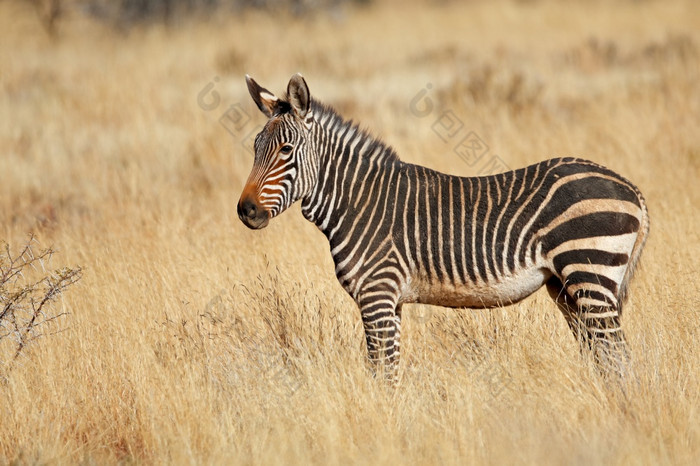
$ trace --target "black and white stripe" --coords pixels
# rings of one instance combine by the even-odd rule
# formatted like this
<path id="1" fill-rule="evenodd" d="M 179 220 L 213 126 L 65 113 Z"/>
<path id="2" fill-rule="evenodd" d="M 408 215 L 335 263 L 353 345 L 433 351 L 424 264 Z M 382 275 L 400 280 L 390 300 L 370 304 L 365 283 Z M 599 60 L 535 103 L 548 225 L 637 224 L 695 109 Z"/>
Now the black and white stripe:
<path id="1" fill-rule="evenodd" d="M 520 301 L 545 284 L 581 342 L 592 349 L 600 367 L 622 374 L 628 356 L 619 322 L 628 284 L 649 230 L 648 212 L 642 195 L 629 181 L 606 168 L 586 160 L 571 158 L 552 159 L 521 169 L 492 176 L 468 178 L 452 176 L 400 161 L 392 149 L 340 117 L 335 111 L 311 99 L 305 82 L 299 74 L 291 78 L 286 99 L 280 100 L 248 78 L 250 94 L 270 120 L 256 139 L 256 160 L 239 205 L 239 216 L 250 228 L 260 228 L 294 202 L 301 199 L 303 215 L 328 237 L 338 280 L 360 306 L 371 360 L 384 362 L 393 377 L 398 360 L 401 307 L 403 303 L 423 303 L 453 307 L 496 307 Z M 284 146 L 292 146 L 288 154 L 280 153 Z"/>

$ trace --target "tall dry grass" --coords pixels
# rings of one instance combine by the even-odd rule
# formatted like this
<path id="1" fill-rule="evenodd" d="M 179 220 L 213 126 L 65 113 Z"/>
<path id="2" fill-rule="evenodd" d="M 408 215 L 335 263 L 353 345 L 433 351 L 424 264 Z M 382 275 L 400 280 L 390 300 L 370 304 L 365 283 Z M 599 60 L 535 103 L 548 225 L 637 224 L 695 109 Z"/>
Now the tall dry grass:
<path id="1" fill-rule="evenodd" d="M 387 464 L 391 463 L 688 464 L 700 462 L 700 293 L 698 289 L 700 122 L 700 9 L 694 1 L 670 2 L 488 2 L 378 5 L 304 19 L 250 12 L 165 28 L 160 25 L 118 33 L 73 11 L 59 25 L 57 38 L 46 37 L 33 11 L 18 2 L 0 2 L 0 238 L 18 246 L 30 231 L 56 250 L 53 267 L 82 265 L 84 279 L 65 291 L 61 310 L 68 312 L 62 333 L 37 340 L 4 376 L 0 391 L 0 463 L 166 463 Z M 638 379 L 623 396 L 607 387 L 580 355 L 561 315 L 544 291 L 504 310 L 476 311 L 410 306 L 405 313 L 401 386 L 395 393 L 367 374 L 359 312 L 335 280 L 325 238 L 293 208 L 259 232 L 248 231 L 236 218 L 236 202 L 253 160 L 244 147 L 246 136 L 264 122 L 244 90 L 244 72 L 277 92 L 294 72 L 303 71 L 313 93 L 393 144 L 403 159 L 460 175 L 475 175 L 492 155 L 513 168 L 562 154 L 587 157 L 609 166 L 635 181 L 649 201 L 652 229 L 623 319 Z M 432 129 L 446 110 L 489 146 L 486 158 L 469 166 Z M 409 110 L 410 101 L 424 88 L 434 108 L 425 115 Z"/>

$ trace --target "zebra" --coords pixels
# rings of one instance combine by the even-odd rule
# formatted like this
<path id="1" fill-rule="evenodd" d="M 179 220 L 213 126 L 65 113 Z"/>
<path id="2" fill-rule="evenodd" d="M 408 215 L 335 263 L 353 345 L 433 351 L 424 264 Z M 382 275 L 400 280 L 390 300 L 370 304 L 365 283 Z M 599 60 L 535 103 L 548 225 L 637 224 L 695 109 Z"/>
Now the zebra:
<path id="1" fill-rule="evenodd" d="M 619 320 L 629 283 L 649 231 L 648 209 L 641 193 L 631 182 L 599 164 L 579 158 L 557 158 L 493 176 L 459 177 L 401 161 L 393 148 L 338 114 L 333 108 L 311 98 L 305 78 L 296 73 L 288 83 L 286 96 L 279 98 L 246 75 L 248 92 L 268 121 L 254 140 L 254 164 L 237 206 L 238 217 L 250 229 L 260 229 L 294 203 L 301 200 L 301 213 L 327 236 L 338 282 L 358 305 L 364 327 L 368 356 L 376 373 L 381 370 L 393 383 L 397 383 L 402 306 L 410 302 L 456 308 L 493 308 L 517 303 L 545 285 L 583 349 L 588 347 L 600 372 L 624 378 L 630 358 Z"/>

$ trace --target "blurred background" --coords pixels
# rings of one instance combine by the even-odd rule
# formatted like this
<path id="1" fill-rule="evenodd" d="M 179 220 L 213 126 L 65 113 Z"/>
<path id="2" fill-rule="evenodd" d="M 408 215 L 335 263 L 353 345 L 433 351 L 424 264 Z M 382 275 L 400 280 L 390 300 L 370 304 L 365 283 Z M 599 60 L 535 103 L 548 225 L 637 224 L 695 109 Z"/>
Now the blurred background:
<path id="1" fill-rule="evenodd" d="M 700 458 L 698 272 L 700 187 L 700 3 L 692 0 L 499 0 L 493 1 L 249 0 L 5 0 L 0 2 L 0 238 L 14 255 L 33 233 L 36 248 L 52 246 L 56 252 L 43 268 L 82 267 L 82 278 L 65 289 L 19 358 L 17 334 L 0 332 L 0 463 L 86 462 L 295 463 L 610 463 L 691 464 Z M 273 92 L 283 94 L 291 74 L 302 72 L 313 95 L 393 146 L 403 160 L 462 176 L 488 175 L 558 156 L 579 156 L 604 164 L 637 184 L 649 203 L 651 232 L 623 319 L 640 381 L 627 398 L 612 395 L 583 361 L 561 315 L 544 291 L 512 307 L 490 311 L 458 311 L 409 305 L 404 324 L 404 387 L 393 396 L 368 376 L 364 366 L 364 340 L 357 307 L 336 282 L 326 239 L 293 207 L 260 231 L 249 231 L 236 217 L 236 203 L 252 165 L 251 141 L 266 120 L 251 101 L 243 80 L 246 73 Z M 21 289 L 9 283 L 0 290 L 0 308 Z"/>
<path id="2" fill-rule="evenodd" d="M 125 0 L 118 2 L 96 1 L 2 1 L 2 137 L 5 150 L 2 195 L 5 229 L 17 225 L 20 232 L 61 217 L 99 214 L 90 206 L 106 202 L 155 202 L 155 208 L 174 199 L 163 190 L 235 197 L 252 162 L 245 145 L 264 121 L 248 98 L 243 79 L 246 72 L 274 92 L 282 93 L 291 74 L 302 72 L 314 96 L 362 123 L 395 147 L 403 159 L 462 175 L 471 175 L 504 167 L 512 168 L 554 156 L 573 155 L 591 158 L 629 175 L 637 184 L 658 175 L 657 164 L 683 160 L 697 169 L 697 149 L 683 139 L 695 139 L 697 118 L 698 9 L 693 2 L 501 1 L 496 2 L 246 1 Z"/>

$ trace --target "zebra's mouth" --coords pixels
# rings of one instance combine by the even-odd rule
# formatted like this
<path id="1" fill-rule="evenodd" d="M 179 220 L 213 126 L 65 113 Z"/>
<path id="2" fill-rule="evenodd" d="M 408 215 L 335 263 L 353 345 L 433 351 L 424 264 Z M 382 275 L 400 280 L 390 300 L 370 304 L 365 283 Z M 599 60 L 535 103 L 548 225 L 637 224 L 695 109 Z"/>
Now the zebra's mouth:
<path id="1" fill-rule="evenodd" d="M 249 228 L 254 230 L 258 230 L 264 228 L 268 225 L 269 221 L 269 217 L 265 216 L 261 218 L 254 218 L 240 217 L 241 221 Z"/>

